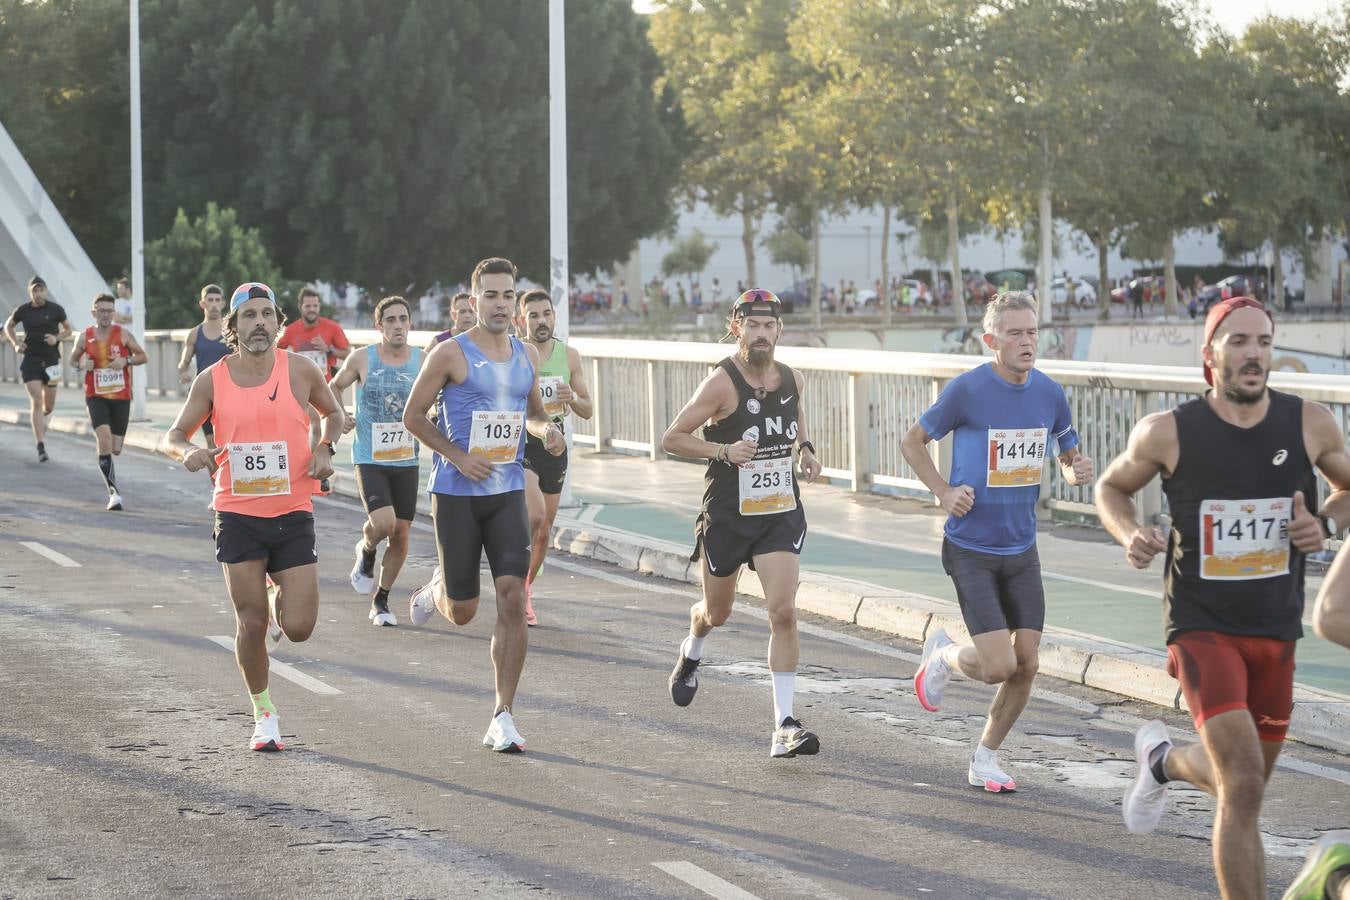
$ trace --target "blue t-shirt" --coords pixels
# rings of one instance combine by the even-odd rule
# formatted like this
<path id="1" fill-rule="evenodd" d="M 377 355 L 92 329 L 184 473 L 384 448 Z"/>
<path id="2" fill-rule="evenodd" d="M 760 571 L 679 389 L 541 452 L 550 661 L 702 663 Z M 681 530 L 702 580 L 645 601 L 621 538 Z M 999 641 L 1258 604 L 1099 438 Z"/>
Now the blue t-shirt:
<path id="1" fill-rule="evenodd" d="M 1036 538 L 1036 510 L 1043 461 L 1053 442 L 1058 448 L 1054 455 L 1073 449 L 1079 442 L 1062 386 L 1034 368 L 1024 384 L 1013 384 L 1000 377 L 989 363 L 957 376 L 944 390 L 938 400 L 918 421 L 926 433 L 935 441 L 954 431 L 950 484 L 972 486 L 975 497 L 973 508 L 963 517 L 949 516 L 943 531 L 949 540 L 963 548 L 1000 555 L 1014 555 L 1032 547 Z"/>

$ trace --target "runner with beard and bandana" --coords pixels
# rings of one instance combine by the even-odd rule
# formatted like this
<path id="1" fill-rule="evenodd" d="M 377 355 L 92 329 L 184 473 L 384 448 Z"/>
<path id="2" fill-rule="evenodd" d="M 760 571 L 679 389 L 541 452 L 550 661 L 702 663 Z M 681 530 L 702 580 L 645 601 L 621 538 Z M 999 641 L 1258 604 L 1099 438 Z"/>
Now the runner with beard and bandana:
<path id="1" fill-rule="evenodd" d="M 1207 315 L 1202 351 L 1205 378 L 1214 388 L 1200 398 L 1142 419 L 1131 433 L 1126 451 L 1109 465 L 1098 485 L 1096 503 L 1103 525 L 1125 548 L 1129 564 L 1144 570 L 1158 553 L 1165 553 L 1163 600 L 1170 673 L 1179 681 L 1202 741 L 1174 747 L 1162 722 L 1150 721 L 1136 733 L 1137 777 L 1123 799 L 1123 817 L 1130 832 L 1152 832 L 1163 816 L 1168 783 L 1183 780 L 1218 798 L 1211 846 L 1219 888 L 1225 898 L 1266 897 L 1263 847 L 1258 823 L 1265 787 L 1282 746 L 1291 716 L 1296 641 L 1302 636 L 1305 555 L 1320 550 L 1337 523 L 1350 520 L 1350 460 L 1337 419 L 1327 407 L 1267 388 L 1275 326 L 1267 308 L 1255 300 L 1240 296 L 1215 305 Z M 1140 523 L 1133 495 L 1159 475 L 1172 518 L 1170 531 Z M 1315 468 L 1328 479 L 1334 491 L 1316 514 L 1308 505 L 1316 499 Z"/>
<path id="2" fill-rule="evenodd" d="M 536 350 L 541 361 L 536 375 L 546 412 L 562 430 L 569 410 L 583 419 L 590 419 L 594 408 L 585 382 L 579 353 L 554 336 L 555 315 L 551 297 L 547 291 L 537 288 L 526 291 L 519 297 L 518 331 Z M 555 520 L 566 475 L 568 459 L 566 451 L 557 456 L 548 452 L 540 440 L 527 433 L 524 457 L 526 495 L 532 538 L 530 576 L 526 583 L 526 622 L 530 627 L 537 624 L 532 602 L 532 586 L 546 558 L 552 526 Z"/>
<path id="3" fill-rule="evenodd" d="M 343 391 L 358 381 L 362 384 L 355 397 L 355 416 L 347 416 L 344 432 L 357 431 L 352 454 L 354 476 L 368 517 L 355 548 L 356 561 L 349 577 L 354 591 L 371 597 L 370 622 L 383 627 L 399 624 L 388 606 L 388 595 L 407 556 L 411 524 L 415 518 L 419 488 L 418 443 L 402 423 L 403 411 L 425 354 L 407 343 L 412 324 L 410 304 L 396 294 L 381 299 L 374 309 L 374 320 L 382 340 L 348 356 L 330 385 L 339 403 Z M 389 541 L 381 563 L 378 584 L 375 575 L 375 557 L 381 541 Z"/>
<path id="4" fill-rule="evenodd" d="M 813 483 L 821 471 L 807 434 L 802 402 L 805 381 L 800 372 L 774 360 L 774 350 L 782 332 L 781 302 L 770 290 L 754 289 L 742 293 L 732 305 L 728 329 L 738 342 L 738 353 L 721 361 L 679 413 L 662 438 L 665 451 L 684 458 L 708 458 L 702 510 L 696 522 L 693 561 L 702 560 L 703 599 L 692 607 L 690 631 L 679 647 L 679 658 L 669 680 L 670 695 L 678 706 L 689 706 L 698 688 L 697 672 L 708 634 L 728 620 L 734 600 L 737 577 L 743 564 L 757 572 L 764 591 L 770 627 L 768 662 L 772 677 L 774 713 L 770 757 L 779 758 L 817 754 L 820 741 L 792 713 L 799 645 L 795 608 L 800 554 L 807 528 L 794 471 L 794 444 L 799 451 L 801 477 Z"/>
<path id="5" fill-rule="evenodd" d="M 301 288 L 298 302 L 301 318 L 287 325 L 277 344 L 278 348 L 292 350 L 310 361 L 321 370 L 326 382 L 332 378 L 335 367 L 351 353 L 350 343 L 340 324 L 331 319 L 321 316 L 321 297 L 313 287 Z M 310 422 L 311 447 L 318 442 L 320 430 L 320 414 L 311 406 L 308 411 Z M 330 491 L 329 479 L 325 478 L 319 482 L 319 493 L 327 495 Z"/>
<path id="6" fill-rule="evenodd" d="M 287 638 L 298 643 L 309 638 L 317 619 L 319 593 L 312 495 L 316 479 L 329 477 L 334 443 L 341 435 L 343 414 L 318 369 L 274 345 L 283 320 L 270 287 L 253 281 L 239 286 L 232 294 L 223 334 L 234 353 L 197 375 L 187 398 L 164 442 L 163 450 L 193 472 L 208 468 L 215 473 L 215 550 L 236 615 L 235 655 L 252 701 L 256 728 L 248 746 L 253 750 L 283 749 L 276 709 L 269 695 L 267 642 L 269 610 Z M 188 438 L 210 416 L 220 448 L 214 451 L 192 444 Z M 311 451 L 306 406 L 313 406 L 324 415 L 323 437 Z M 273 602 L 266 587 L 269 573 L 279 587 Z"/>

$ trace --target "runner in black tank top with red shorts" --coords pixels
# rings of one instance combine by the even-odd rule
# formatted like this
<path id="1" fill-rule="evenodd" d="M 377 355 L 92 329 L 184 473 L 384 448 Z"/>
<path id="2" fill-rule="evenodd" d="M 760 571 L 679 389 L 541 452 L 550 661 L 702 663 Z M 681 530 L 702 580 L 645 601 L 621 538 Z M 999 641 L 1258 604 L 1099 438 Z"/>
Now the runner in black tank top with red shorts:
<path id="1" fill-rule="evenodd" d="M 1164 554 L 1164 610 L 1169 672 L 1180 681 L 1202 743 L 1174 747 L 1161 721 L 1146 723 L 1135 737 L 1138 773 L 1122 804 L 1126 826 L 1134 833 L 1150 833 L 1163 816 L 1168 781 L 1186 781 L 1218 797 L 1213 843 L 1217 879 L 1223 897 L 1265 896 L 1264 859 L 1258 821 L 1265 786 L 1285 738 L 1292 710 L 1295 644 L 1302 635 L 1305 554 L 1319 550 L 1335 523 L 1350 518 L 1350 461 L 1340 427 L 1327 407 L 1267 388 L 1275 329 L 1268 310 L 1255 300 L 1237 297 L 1212 307 L 1205 324 L 1204 373 L 1214 390 L 1171 411 L 1149 415 L 1134 428 L 1126 451 L 1109 465 L 1097 487 L 1097 504 L 1104 526 L 1126 547 L 1129 563 L 1142 570 L 1159 552 Z M 1140 523 L 1132 496 L 1160 474 L 1172 524 L 1167 530 Z M 1320 470 L 1334 488 L 1331 497 L 1317 510 L 1314 469 Z"/>

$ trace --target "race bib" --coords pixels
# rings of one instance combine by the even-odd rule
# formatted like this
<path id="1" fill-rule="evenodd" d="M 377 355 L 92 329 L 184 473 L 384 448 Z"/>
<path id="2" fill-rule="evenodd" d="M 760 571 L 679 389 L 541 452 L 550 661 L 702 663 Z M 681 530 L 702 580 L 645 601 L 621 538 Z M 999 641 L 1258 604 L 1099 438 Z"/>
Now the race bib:
<path id="1" fill-rule="evenodd" d="M 1028 429 L 988 429 L 988 461 L 986 486 L 990 488 L 1003 488 L 1036 485 L 1040 483 L 1048 433 L 1046 428 Z"/>
<path id="2" fill-rule="evenodd" d="M 514 462 L 518 455 L 525 416 L 524 412 L 488 411 L 474 411 L 468 453 L 486 456 L 494 465 Z"/>
<path id="3" fill-rule="evenodd" d="M 118 393 L 126 388 L 125 369 L 96 368 L 93 370 L 95 394 L 98 395 Z"/>
<path id="4" fill-rule="evenodd" d="M 1200 506 L 1200 576 L 1207 580 L 1248 580 L 1268 578 L 1287 574 L 1289 570 L 1290 544 L 1288 530 L 1292 507 L 1291 498 L 1237 500 L 1204 500 Z"/>
<path id="5" fill-rule="evenodd" d="M 283 441 L 270 443 L 228 444 L 228 451 L 232 493 L 237 496 L 287 495 L 292 491 L 288 465 L 287 443 Z"/>
<path id="6" fill-rule="evenodd" d="M 327 371 L 327 364 L 328 354 L 326 350 L 302 350 L 300 355 L 309 360 L 318 367 L 322 371 Z"/>
<path id="7" fill-rule="evenodd" d="M 49 381 L 56 381 L 60 379 L 62 374 L 62 368 L 59 363 L 55 365 L 47 367 L 45 371 Z"/>
<path id="8" fill-rule="evenodd" d="M 373 423 L 371 427 L 372 449 L 372 458 L 376 463 L 410 460 L 415 457 L 414 439 L 400 421 L 395 423 Z"/>
<path id="9" fill-rule="evenodd" d="M 796 508 L 796 499 L 793 488 L 793 460 L 791 456 L 751 461 L 739 466 L 739 513 L 746 516 L 765 515 L 790 511 Z"/>
<path id="10" fill-rule="evenodd" d="M 541 396 L 546 414 L 551 418 L 557 419 L 565 415 L 567 409 L 566 403 L 558 399 L 558 389 L 564 382 L 564 378 L 557 376 L 544 376 L 539 378 L 538 383 Z"/>

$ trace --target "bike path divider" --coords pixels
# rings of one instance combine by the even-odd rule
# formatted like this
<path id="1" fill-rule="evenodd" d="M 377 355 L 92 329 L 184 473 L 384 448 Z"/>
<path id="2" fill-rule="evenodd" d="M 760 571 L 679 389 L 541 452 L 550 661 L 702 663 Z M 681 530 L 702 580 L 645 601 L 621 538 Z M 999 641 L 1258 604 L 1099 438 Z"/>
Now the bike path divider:
<path id="1" fill-rule="evenodd" d="M 1172 709 L 1189 710 L 1176 680 L 1166 673 L 1166 655 L 1152 649 L 1060 628 L 1047 627 L 1041 640 L 1039 673 Z M 958 641 L 968 636 L 957 604 L 900 589 L 804 570 L 800 576 L 796 606 L 813 614 L 922 643 L 935 628 L 944 628 Z M 553 529 L 550 544 L 555 550 L 605 563 L 642 575 L 697 586 L 700 580 L 700 566 L 688 560 L 692 546 L 575 519 L 562 510 Z M 1350 756 L 1350 696 L 1296 684 L 1290 739 Z M 141 450 L 158 451 L 165 431 L 152 425 L 132 424 L 124 444 Z M 48 430 L 92 437 L 88 419 L 56 412 L 49 421 Z M 756 573 L 745 568 L 736 587 L 739 593 L 763 602 L 764 592 Z M 347 469 L 338 469 L 331 482 L 335 494 L 359 499 L 353 474 Z M 28 412 L 0 408 L 0 423 L 28 427 Z M 418 499 L 418 512 L 430 516 L 430 498 L 423 492 Z"/>

